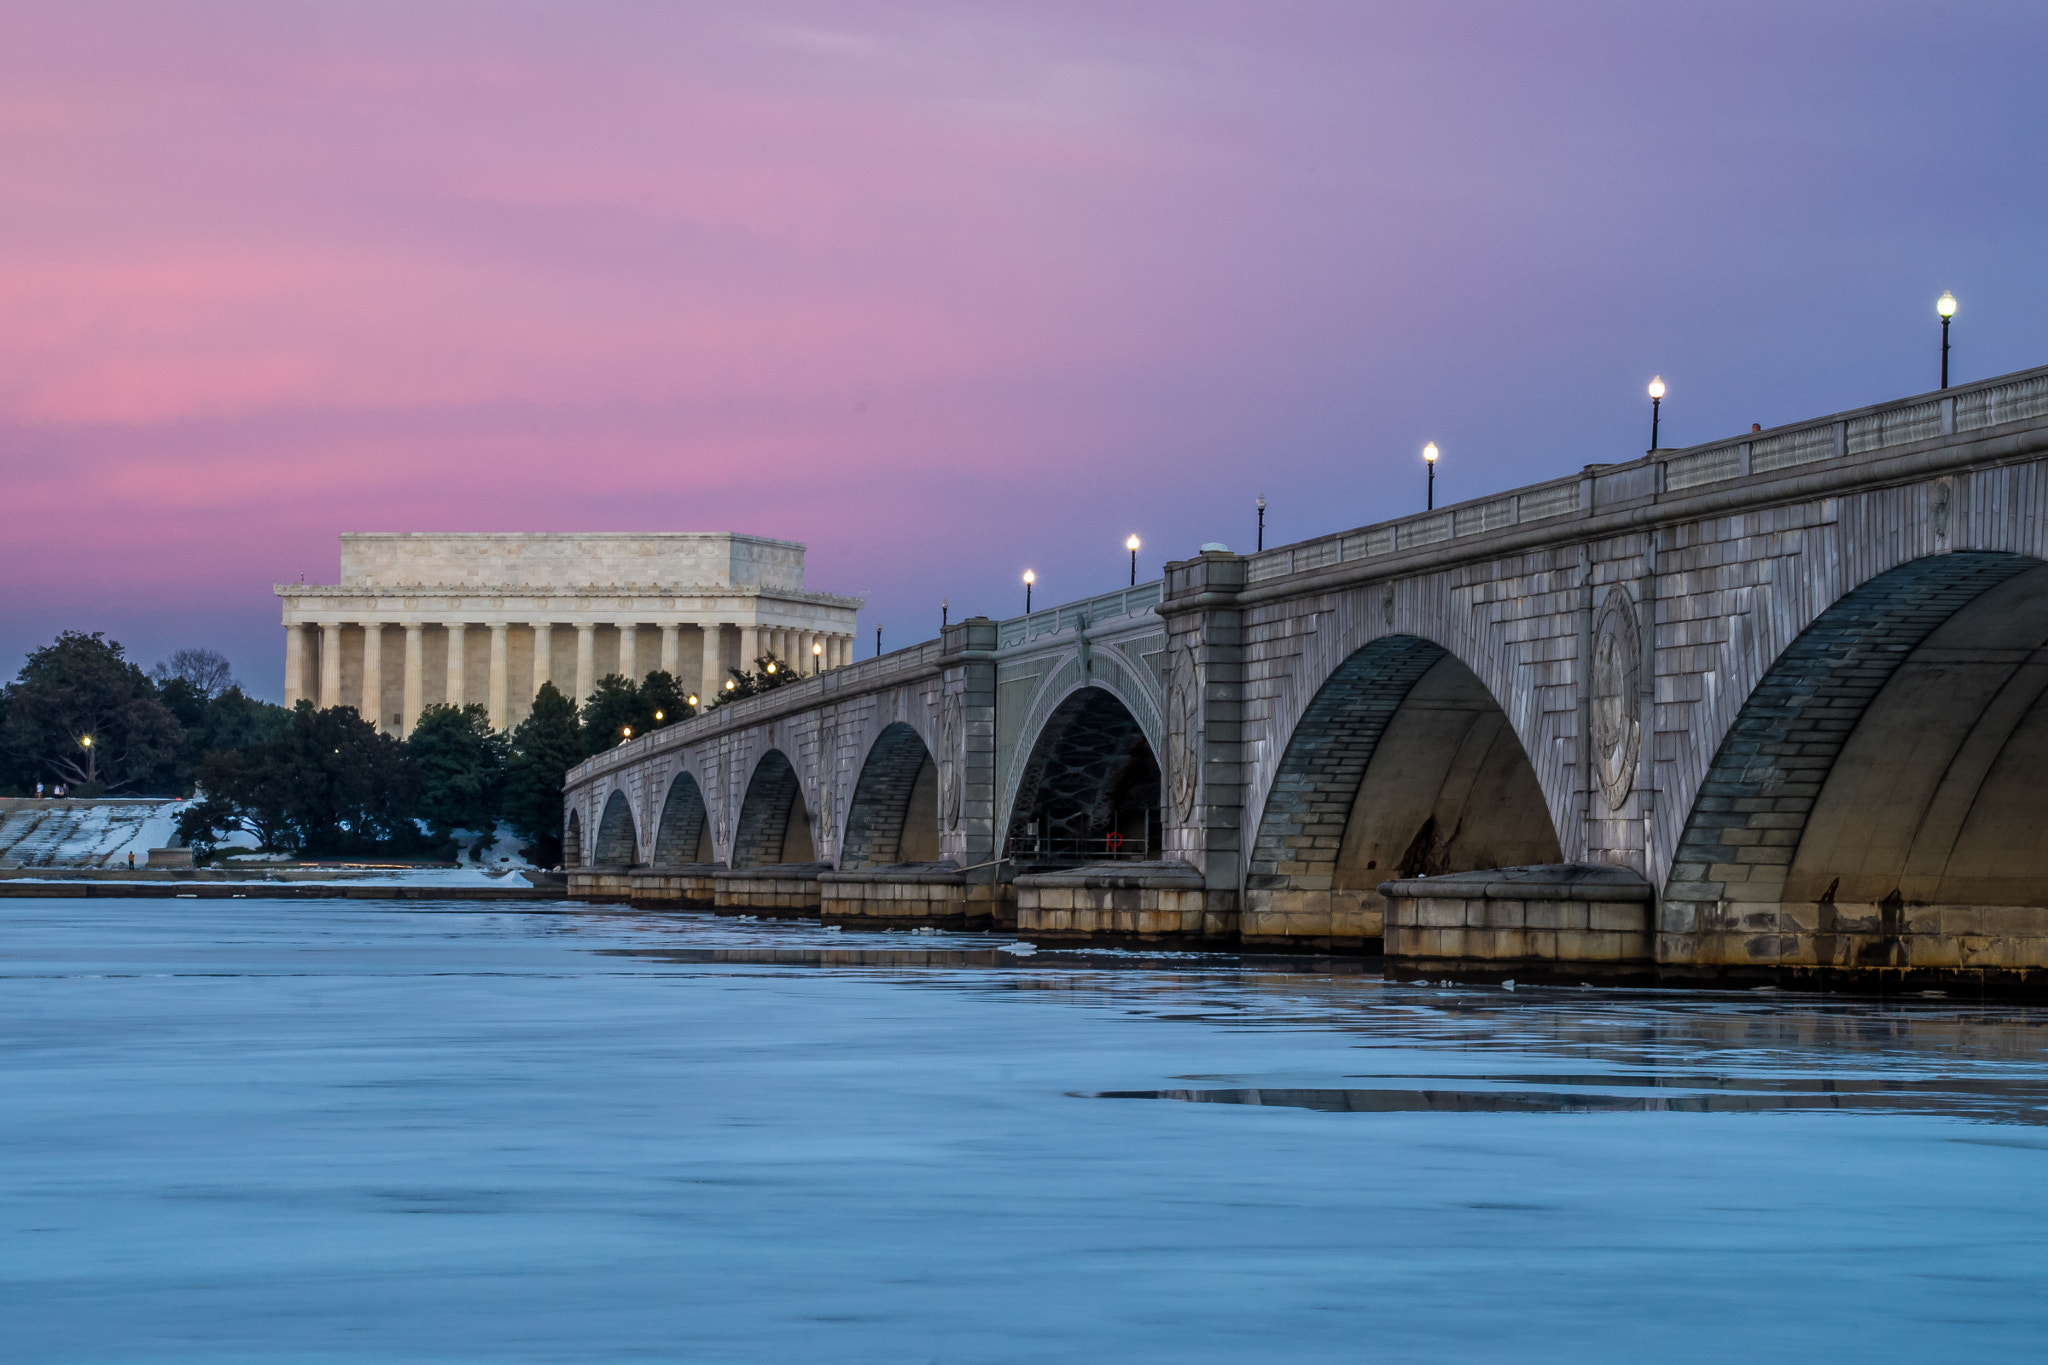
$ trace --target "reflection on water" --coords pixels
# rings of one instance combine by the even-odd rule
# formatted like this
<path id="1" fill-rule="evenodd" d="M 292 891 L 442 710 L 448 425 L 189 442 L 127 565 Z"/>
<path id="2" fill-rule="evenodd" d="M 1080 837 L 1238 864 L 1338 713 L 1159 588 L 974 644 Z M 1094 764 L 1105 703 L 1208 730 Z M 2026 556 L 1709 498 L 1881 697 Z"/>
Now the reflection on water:
<path id="1" fill-rule="evenodd" d="M 1758 1079 L 1748 1081 L 1627 1076 L 1595 1078 L 1533 1078 L 1545 1084 L 1581 1089 L 1249 1088 L 1097 1091 L 1081 1097 L 1103 1099 L 1152 1099 L 1199 1103 L 1281 1107 L 1352 1113 L 1756 1113 L 1801 1110 L 1884 1110 L 2036 1124 L 2048 1121 L 2048 1096 L 2039 1084 L 2017 1085 L 1952 1080 L 1887 1082 Z M 1633 1095 L 1611 1091 L 1627 1086 L 1649 1086 L 1683 1093 Z M 1501 1082 L 1531 1078 L 1473 1077 L 1465 1080 Z"/>
<path id="2" fill-rule="evenodd" d="M 2048 1331 L 2048 1136 L 2048 1011 L 1941 1001 L 1431 985 L 1382 979 L 1369 963 L 1123 951 L 1021 951 L 1000 936 L 859 931 L 682 914 L 326 902 L 11 902 L 0 928 L 0 1358 L 428 1360 L 1623 1360 L 2028 1358 Z"/>

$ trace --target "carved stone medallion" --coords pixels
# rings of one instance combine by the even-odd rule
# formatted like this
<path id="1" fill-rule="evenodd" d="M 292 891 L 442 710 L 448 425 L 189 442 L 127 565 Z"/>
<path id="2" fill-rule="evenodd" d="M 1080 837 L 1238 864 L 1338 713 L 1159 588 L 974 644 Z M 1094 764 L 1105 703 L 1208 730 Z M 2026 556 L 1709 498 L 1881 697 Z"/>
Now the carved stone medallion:
<path id="1" fill-rule="evenodd" d="M 1640 638 L 1633 604 L 1625 590 L 1612 586 L 1596 617 L 1592 648 L 1590 706 L 1594 764 L 1608 807 L 1619 810 L 1633 789 L 1639 753 L 1641 724 L 1639 712 Z"/>
<path id="2" fill-rule="evenodd" d="M 960 709 L 958 705 L 944 703 L 941 714 L 941 752 L 938 758 L 938 772 L 940 805 L 944 829 L 956 832 L 960 824 L 962 801 L 960 774 L 964 759 L 960 743 Z"/>
<path id="3" fill-rule="evenodd" d="M 1172 765 L 1172 790 L 1177 823 L 1185 824 L 1192 818 L 1197 794 L 1200 760 L 1197 746 L 1201 725 L 1198 669 L 1193 649 L 1185 646 L 1176 653 L 1168 697 L 1168 743 Z"/>

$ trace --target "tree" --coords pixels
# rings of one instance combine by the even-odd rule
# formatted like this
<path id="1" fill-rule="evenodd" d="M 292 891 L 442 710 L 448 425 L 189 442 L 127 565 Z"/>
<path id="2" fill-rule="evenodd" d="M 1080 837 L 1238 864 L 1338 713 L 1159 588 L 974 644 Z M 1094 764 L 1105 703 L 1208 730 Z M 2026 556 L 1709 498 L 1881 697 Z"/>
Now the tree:
<path id="1" fill-rule="evenodd" d="M 801 681 L 801 675 L 771 651 L 757 658 L 755 671 L 750 673 L 735 669 L 728 670 L 731 676 L 728 684 L 708 705 L 720 705 Z"/>
<path id="2" fill-rule="evenodd" d="M 585 756 L 594 755 L 620 743 L 631 734 L 640 734 L 652 728 L 652 708 L 647 705 L 638 686 L 621 675 L 611 674 L 599 680 L 582 709 Z"/>
<path id="3" fill-rule="evenodd" d="M 232 677 L 231 666 L 225 656 L 211 649 L 189 648 L 176 651 L 169 660 L 156 664 L 149 675 L 160 689 L 175 681 L 183 684 L 202 701 L 210 700 L 230 688 L 240 686 Z"/>
<path id="4" fill-rule="evenodd" d="M 149 678 L 125 657 L 121 646 L 96 633 L 63 632 L 55 643 L 32 652 L 7 694 L 6 718 L 0 741 L 23 773 L 73 785 L 81 796 L 131 788 L 139 792 L 169 791 L 177 784 L 176 763 L 184 735 L 177 719 L 164 705 Z"/>
<path id="5" fill-rule="evenodd" d="M 660 670 L 648 673 L 640 686 L 639 693 L 647 725 L 652 729 L 663 728 L 696 715 L 696 708 L 689 703 L 686 694 L 675 678 L 667 672 Z"/>
<path id="6" fill-rule="evenodd" d="M 345 707 L 318 710 L 303 700 L 290 713 L 280 733 L 238 751 L 212 752 L 200 764 L 200 779 L 209 799 L 180 818 L 180 834 L 199 847 L 212 843 L 227 829 L 240 828 L 254 833 L 265 848 L 315 855 L 417 851 L 427 845 L 411 815 L 421 799 L 419 779 L 403 746 Z"/>
<path id="7" fill-rule="evenodd" d="M 443 704 L 426 707 L 404 745 L 419 780 L 420 798 L 417 813 L 444 840 L 457 828 L 476 830 L 484 834 L 473 852 L 478 859 L 492 841 L 501 803 L 509 749 L 508 739 L 492 730 L 487 709 L 478 703 L 459 707 Z"/>
<path id="8" fill-rule="evenodd" d="M 545 867 L 560 863 L 563 818 L 563 780 L 568 770 L 586 757 L 585 741 L 575 705 L 549 682 L 536 693 L 530 713 L 513 732 L 503 806 L 504 817 L 525 844 L 525 856 Z"/>

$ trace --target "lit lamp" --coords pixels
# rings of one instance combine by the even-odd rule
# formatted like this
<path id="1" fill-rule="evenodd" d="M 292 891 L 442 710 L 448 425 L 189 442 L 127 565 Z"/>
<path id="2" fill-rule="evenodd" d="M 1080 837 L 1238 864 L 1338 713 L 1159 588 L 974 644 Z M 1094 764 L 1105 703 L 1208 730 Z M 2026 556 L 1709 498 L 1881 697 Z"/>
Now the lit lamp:
<path id="1" fill-rule="evenodd" d="M 773 674 L 777 672 L 777 663 L 771 659 L 765 666 L 764 671 L 768 674 Z"/>
<path id="2" fill-rule="evenodd" d="M 822 642 L 814 641 L 812 647 L 814 663 L 814 675 L 822 670 L 822 657 L 823 649 Z"/>
<path id="3" fill-rule="evenodd" d="M 1949 384 L 1950 322 L 1957 309 L 1957 301 L 1951 292 L 1945 290 L 1938 300 L 1936 306 L 1941 322 L 1942 334 L 1940 364 L 1940 387 L 1945 390 Z"/>
<path id="4" fill-rule="evenodd" d="M 724 690 L 728 691 L 732 691 L 736 689 L 736 680 L 729 678 L 724 682 Z"/>
<path id="5" fill-rule="evenodd" d="M 1651 450 L 1655 451 L 1659 445 L 1659 421 L 1661 400 L 1667 390 L 1660 376 L 1654 376 L 1647 389 L 1648 394 L 1652 398 L 1653 410 Z"/>
<path id="6" fill-rule="evenodd" d="M 1433 510 L 1433 494 L 1434 468 L 1440 453 L 1434 442 L 1426 443 L 1422 453 L 1427 466 L 1427 485 L 1426 510 Z"/>
<path id="7" fill-rule="evenodd" d="M 1263 536 L 1266 505 L 1265 495 L 1261 494 L 1256 498 L 1257 520 L 1257 527 L 1256 550 L 1263 551 Z"/>
<path id="8" fill-rule="evenodd" d="M 658 722 L 665 721 L 665 713 L 661 710 L 654 711 L 653 719 Z"/>
<path id="9" fill-rule="evenodd" d="M 1028 615 L 1031 611 L 1032 586 L 1035 582 L 1035 572 L 1028 569 L 1023 573 L 1023 580 L 1026 590 L 1026 614 Z"/>
<path id="10" fill-rule="evenodd" d="M 630 726 L 624 726 L 622 730 L 623 739 L 628 740 L 632 737 L 632 730 Z"/>
<path id="11" fill-rule="evenodd" d="M 698 694 L 691 694 L 686 697 L 686 701 L 689 706 L 694 709 L 699 706 L 700 700 Z"/>
<path id="12" fill-rule="evenodd" d="M 1130 553 L 1130 584 L 1135 587 L 1137 567 L 1137 556 L 1140 545 L 1140 538 L 1135 534 L 1131 534 L 1125 543 L 1125 547 Z"/>

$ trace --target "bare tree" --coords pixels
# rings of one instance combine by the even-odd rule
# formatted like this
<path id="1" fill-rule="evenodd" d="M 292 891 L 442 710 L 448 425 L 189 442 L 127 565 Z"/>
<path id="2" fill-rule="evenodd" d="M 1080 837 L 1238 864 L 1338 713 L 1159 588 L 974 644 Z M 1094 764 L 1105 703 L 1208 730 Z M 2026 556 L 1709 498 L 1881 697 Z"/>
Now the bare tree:
<path id="1" fill-rule="evenodd" d="M 161 685 L 175 679 L 185 681 L 201 698 L 209 700 L 238 683 L 232 676 L 230 662 L 219 652 L 204 648 L 187 648 L 176 651 L 167 662 L 157 663 L 151 673 L 152 680 Z"/>

